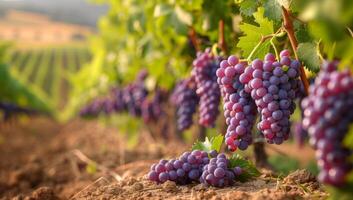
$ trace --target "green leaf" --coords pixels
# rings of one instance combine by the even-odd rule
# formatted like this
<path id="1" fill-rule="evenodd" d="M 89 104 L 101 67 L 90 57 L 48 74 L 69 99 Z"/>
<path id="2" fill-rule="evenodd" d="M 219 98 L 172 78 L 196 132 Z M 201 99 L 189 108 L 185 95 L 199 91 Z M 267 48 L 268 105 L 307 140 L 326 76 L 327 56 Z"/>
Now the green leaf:
<path id="1" fill-rule="evenodd" d="M 240 8 L 240 12 L 246 16 L 251 16 L 256 10 L 258 6 L 258 1 L 256 0 L 245 0 L 243 1 L 239 4 Z"/>
<path id="2" fill-rule="evenodd" d="M 250 24 L 245 23 L 239 26 L 241 30 L 244 34 L 244 36 L 240 37 L 240 39 L 237 46 L 243 51 L 243 56 L 246 57 L 251 53 L 254 47 L 258 44 L 262 37 L 271 34 L 273 34 L 274 30 L 273 29 L 273 22 L 269 21 L 267 18 L 263 17 L 264 15 L 264 10 L 263 8 L 259 8 L 257 12 L 253 14 L 255 21 L 258 25 L 258 26 Z M 253 56 L 253 58 L 263 58 L 268 51 L 269 51 L 270 45 L 269 41 L 265 41 L 267 42 L 263 43 Z"/>
<path id="3" fill-rule="evenodd" d="M 267 0 L 264 4 L 265 12 L 265 16 L 274 21 L 279 22 L 282 20 L 282 13 L 281 4 L 276 0 Z"/>
<path id="4" fill-rule="evenodd" d="M 187 25 L 191 26 L 192 24 L 192 15 L 178 6 L 177 7 L 176 5 L 175 10 L 176 15 L 181 22 Z"/>
<path id="5" fill-rule="evenodd" d="M 313 43 L 300 43 L 298 46 L 297 52 L 298 54 L 299 60 L 303 62 L 306 68 L 310 71 L 314 72 L 318 72 L 320 68 L 320 59 L 317 50 L 317 44 Z"/>
<path id="6" fill-rule="evenodd" d="M 311 42 L 313 40 L 307 28 L 308 27 L 302 26 L 300 26 L 295 33 L 295 35 L 299 43 Z"/>
<path id="7" fill-rule="evenodd" d="M 171 13 L 172 9 L 171 6 L 164 4 L 161 3 L 161 4 L 156 5 L 154 9 L 154 17 L 160 17 Z"/>
<path id="8" fill-rule="evenodd" d="M 213 150 L 217 150 L 215 151 L 220 152 L 221 147 L 223 142 L 224 136 L 220 134 L 218 136 L 212 137 L 210 140 L 207 136 L 204 142 L 196 141 L 192 147 L 192 150 L 200 150 L 208 152 Z"/>
<path id="9" fill-rule="evenodd" d="M 248 160 L 247 160 L 238 154 L 233 154 L 231 158 L 229 159 L 230 161 L 230 167 L 232 168 L 236 167 L 240 167 L 243 171 L 242 175 L 236 176 L 236 180 L 238 180 L 242 182 L 248 181 L 248 180 L 261 175 L 261 174 L 257 169 L 254 164 L 253 164 Z"/>

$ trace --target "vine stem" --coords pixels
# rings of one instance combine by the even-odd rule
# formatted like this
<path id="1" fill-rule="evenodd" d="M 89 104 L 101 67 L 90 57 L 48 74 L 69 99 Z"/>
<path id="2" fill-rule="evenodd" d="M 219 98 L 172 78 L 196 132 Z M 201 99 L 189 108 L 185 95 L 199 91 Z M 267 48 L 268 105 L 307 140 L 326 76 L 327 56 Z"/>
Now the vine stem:
<path id="1" fill-rule="evenodd" d="M 276 34 L 269 34 L 271 35 L 262 36 L 259 42 L 253 49 L 246 60 L 249 61 L 251 60 L 253 56 L 261 45 L 262 44 L 268 39 L 270 39 L 276 36 Z"/>
<path id="2" fill-rule="evenodd" d="M 189 36 L 194 47 L 197 53 L 198 52 L 200 51 L 200 47 L 197 37 L 196 30 L 195 32 L 194 28 L 191 27 L 188 34 L 189 34 Z"/>
<path id="3" fill-rule="evenodd" d="M 286 8 L 282 6 L 283 25 L 283 27 L 287 33 L 291 45 L 296 59 L 296 60 L 300 61 L 299 60 L 297 52 L 298 43 L 294 33 L 293 24 L 290 13 Z M 303 65 L 301 63 L 300 70 L 300 77 L 304 86 L 305 91 L 306 95 L 308 94 L 309 90 L 309 83 L 307 78 L 305 72 Z"/>
<path id="4" fill-rule="evenodd" d="M 226 56 L 227 54 L 227 47 L 225 39 L 224 28 L 224 22 L 222 18 L 219 22 L 219 31 L 218 42 L 218 46 L 222 51 Z"/>

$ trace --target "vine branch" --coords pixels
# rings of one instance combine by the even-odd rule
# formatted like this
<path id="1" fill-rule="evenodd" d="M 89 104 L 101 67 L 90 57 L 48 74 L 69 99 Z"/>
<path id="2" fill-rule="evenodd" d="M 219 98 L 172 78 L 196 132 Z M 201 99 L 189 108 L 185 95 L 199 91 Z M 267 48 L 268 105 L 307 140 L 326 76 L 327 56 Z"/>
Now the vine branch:
<path id="1" fill-rule="evenodd" d="M 287 33 L 291 45 L 296 59 L 299 60 L 297 52 L 298 43 L 294 33 L 293 23 L 291 17 L 290 13 L 287 9 L 282 6 L 283 25 L 283 27 Z M 308 93 L 309 83 L 307 78 L 305 72 L 303 65 L 301 63 L 300 70 L 300 77 L 304 86 L 305 92 L 307 95 Z"/>
<path id="2" fill-rule="evenodd" d="M 218 46 L 222 51 L 223 53 L 227 55 L 227 47 L 225 39 L 224 30 L 224 21 L 221 19 L 219 22 L 219 27 Z"/>
<path id="3" fill-rule="evenodd" d="M 200 51 L 200 47 L 197 37 L 196 30 L 195 32 L 194 28 L 191 27 L 188 34 L 189 34 L 190 39 L 197 53 L 198 52 Z"/>

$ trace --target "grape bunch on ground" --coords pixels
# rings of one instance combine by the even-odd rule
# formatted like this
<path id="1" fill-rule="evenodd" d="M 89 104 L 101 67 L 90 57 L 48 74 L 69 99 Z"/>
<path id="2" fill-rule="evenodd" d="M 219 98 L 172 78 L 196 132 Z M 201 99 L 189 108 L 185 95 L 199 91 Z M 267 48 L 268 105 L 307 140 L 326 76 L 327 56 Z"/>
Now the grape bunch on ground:
<path id="1" fill-rule="evenodd" d="M 190 152 L 184 152 L 179 158 L 170 160 L 161 160 L 157 163 L 152 165 L 150 171 L 147 176 L 149 180 L 153 181 L 157 183 L 163 183 L 169 180 L 177 183 L 178 184 L 185 184 L 195 182 L 199 182 L 207 186 L 222 187 L 228 186 L 232 185 L 235 181 L 237 176 L 241 175 L 243 171 L 241 167 L 237 166 L 233 167 L 230 166 L 230 160 L 222 153 L 218 154 L 217 151 L 213 150 L 209 152 L 197 150 Z"/>

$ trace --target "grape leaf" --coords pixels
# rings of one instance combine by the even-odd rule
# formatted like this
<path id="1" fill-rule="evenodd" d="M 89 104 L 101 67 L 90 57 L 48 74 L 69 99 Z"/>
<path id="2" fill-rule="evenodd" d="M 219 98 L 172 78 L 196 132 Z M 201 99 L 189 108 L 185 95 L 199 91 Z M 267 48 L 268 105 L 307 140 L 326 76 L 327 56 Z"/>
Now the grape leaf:
<path id="1" fill-rule="evenodd" d="M 223 142 L 224 136 L 220 134 L 217 136 L 213 137 L 210 139 L 207 137 L 206 137 L 204 142 L 198 141 L 196 141 L 192 147 L 192 150 L 200 150 L 208 152 L 212 150 L 216 150 L 218 153 L 220 150 Z"/>
<path id="2" fill-rule="evenodd" d="M 236 167 L 240 167 L 243 171 L 241 175 L 237 176 L 236 175 L 236 180 L 238 180 L 242 182 L 244 182 L 254 177 L 256 177 L 260 176 L 261 173 L 258 171 L 254 164 L 253 164 L 248 160 L 247 160 L 238 154 L 233 154 L 231 158 L 229 159 L 230 161 L 230 167 L 232 168 Z"/>
<path id="3" fill-rule="evenodd" d="M 192 25 L 192 15 L 178 6 L 175 7 L 175 12 L 178 18 L 181 22 L 190 26 Z"/>
<path id="4" fill-rule="evenodd" d="M 251 24 L 247 24 L 245 23 L 240 25 L 240 29 L 244 34 L 244 36 L 240 37 L 240 39 L 237 46 L 243 51 L 243 56 L 246 57 L 251 53 L 254 47 L 258 44 L 262 37 L 263 36 L 268 35 L 273 33 L 273 22 L 264 17 L 264 10 L 263 8 L 259 8 L 257 12 L 253 14 L 255 21 L 259 26 L 256 26 Z M 253 58 L 262 58 L 264 57 L 266 53 L 268 53 L 270 47 L 270 43 L 267 41 L 263 43 L 253 56 Z"/>
<path id="5" fill-rule="evenodd" d="M 258 1 L 256 0 L 245 0 L 243 1 L 239 4 L 240 8 L 240 12 L 245 15 L 247 16 L 251 16 L 256 10 L 258 6 Z"/>
<path id="6" fill-rule="evenodd" d="M 313 43 L 300 43 L 298 46 L 297 52 L 298 54 L 299 60 L 303 62 L 306 68 L 307 69 L 312 72 L 318 72 L 320 68 L 320 61 L 319 56 L 317 50 L 317 44 Z"/>
<path id="7" fill-rule="evenodd" d="M 265 11 L 264 15 L 270 19 L 274 21 L 279 22 L 282 20 L 282 11 L 280 3 L 276 0 L 267 0 L 263 5 L 265 9 Z"/>
<path id="8" fill-rule="evenodd" d="M 295 33 L 295 35 L 299 43 L 311 42 L 313 40 L 306 26 L 300 26 Z"/>
<path id="9" fill-rule="evenodd" d="M 172 9 L 171 6 L 169 6 L 165 4 L 161 4 L 163 3 L 156 5 L 154 9 L 154 17 L 158 17 L 166 15 L 171 13 Z"/>

